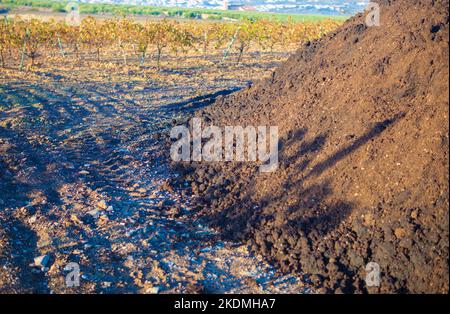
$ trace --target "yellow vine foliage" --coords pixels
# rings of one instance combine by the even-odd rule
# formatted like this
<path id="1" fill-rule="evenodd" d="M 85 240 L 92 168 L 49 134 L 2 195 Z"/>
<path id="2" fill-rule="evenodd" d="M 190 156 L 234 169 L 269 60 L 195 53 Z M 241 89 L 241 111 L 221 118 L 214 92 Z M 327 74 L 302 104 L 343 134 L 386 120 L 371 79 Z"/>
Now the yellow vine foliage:
<path id="1" fill-rule="evenodd" d="M 114 18 L 103 20 L 87 17 L 81 21 L 81 26 L 69 26 L 65 22 L 55 21 L 44 22 L 37 19 L 25 20 L 16 19 L 0 21 L 0 66 L 5 66 L 5 51 L 10 50 L 23 51 L 26 55 L 34 60 L 38 56 L 45 55 L 45 48 L 53 47 L 57 44 L 74 47 L 78 55 L 79 50 L 83 49 L 89 52 L 95 52 L 99 61 L 102 50 L 116 47 L 124 51 L 132 48 L 144 58 L 150 48 L 158 53 L 158 61 L 163 50 L 167 48 L 176 53 L 185 52 L 190 49 L 201 52 L 206 56 L 213 50 L 223 49 L 233 43 L 233 48 L 242 54 L 253 46 L 259 47 L 259 49 L 272 51 L 278 48 L 284 49 L 285 45 L 297 45 L 320 37 L 338 27 L 340 22 L 329 20 L 315 23 L 309 22 L 295 23 L 291 21 L 285 22 L 262 20 L 253 21 L 249 20 L 234 23 L 218 21 L 219 22 L 161 20 L 155 21 L 138 22 L 128 18 Z"/>

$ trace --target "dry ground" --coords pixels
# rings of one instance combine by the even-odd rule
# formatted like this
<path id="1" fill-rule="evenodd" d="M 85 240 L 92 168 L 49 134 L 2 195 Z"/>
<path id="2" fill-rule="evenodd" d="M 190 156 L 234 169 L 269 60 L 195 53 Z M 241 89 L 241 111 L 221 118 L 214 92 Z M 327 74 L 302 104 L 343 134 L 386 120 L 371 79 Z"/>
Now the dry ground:
<path id="1" fill-rule="evenodd" d="M 140 69 L 135 59 L 125 68 L 120 59 L 105 55 L 101 63 L 91 60 L 79 64 L 70 56 L 65 60 L 54 51 L 52 59 L 40 60 L 37 67 L 20 73 L 14 68 L 0 69 L 0 293 L 125 293 L 196 292 L 306 292 L 308 288 L 300 277 L 283 276 L 257 256 L 252 256 L 245 245 L 222 241 L 218 235 L 193 218 L 192 196 L 182 190 L 174 191 L 166 182 L 177 174 L 169 170 L 160 145 L 160 132 L 184 120 L 193 109 L 209 104 L 219 95 L 230 93 L 248 84 L 249 79 L 266 75 L 286 57 L 288 53 L 247 55 L 242 65 L 229 61 L 222 65 L 199 57 L 165 58 L 161 73 L 152 64 Z M 71 262 L 79 263 L 81 270 L 81 287 L 66 288 L 64 267 Z M 42 267 L 33 266 L 34 258 L 46 254 L 50 260 Z"/>

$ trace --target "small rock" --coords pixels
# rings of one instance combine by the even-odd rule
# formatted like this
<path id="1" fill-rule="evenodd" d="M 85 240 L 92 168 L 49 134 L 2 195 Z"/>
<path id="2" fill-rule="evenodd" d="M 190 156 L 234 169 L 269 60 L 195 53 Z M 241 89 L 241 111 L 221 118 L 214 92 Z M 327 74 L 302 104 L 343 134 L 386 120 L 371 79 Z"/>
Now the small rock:
<path id="1" fill-rule="evenodd" d="M 100 214 L 100 211 L 96 209 L 92 210 L 87 213 L 95 218 L 98 218 Z"/>
<path id="2" fill-rule="evenodd" d="M 165 183 L 163 184 L 162 184 L 160 188 L 162 189 L 160 190 L 164 190 L 170 193 L 173 193 L 173 189 L 169 184 Z"/>
<path id="3" fill-rule="evenodd" d="M 70 218 L 72 222 L 73 221 L 74 223 L 81 224 L 82 224 L 81 220 L 74 214 L 71 214 Z"/>
<path id="4" fill-rule="evenodd" d="M 102 200 L 98 202 L 97 205 L 100 209 L 107 209 L 108 207 L 105 201 L 103 200 Z"/>
<path id="5" fill-rule="evenodd" d="M 395 229 L 394 233 L 397 238 L 401 238 L 405 236 L 406 234 L 405 229 L 401 228 L 396 228 L 398 229 Z"/>
<path id="6" fill-rule="evenodd" d="M 154 294 L 158 294 L 159 290 L 159 288 L 157 287 L 150 287 L 152 288 L 148 288 L 146 291 L 147 293 Z"/>
<path id="7" fill-rule="evenodd" d="M 101 215 L 98 219 L 98 220 L 97 224 L 101 226 L 106 225 L 108 223 L 109 219 L 106 215 Z"/>
<path id="8" fill-rule="evenodd" d="M 167 213 L 168 215 L 173 217 L 179 215 L 181 210 L 180 209 L 180 208 L 176 206 L 174 206 L 170 207 L 167 211 Z"/>
<path id="9" fill-rule="evenodd" d="M 189 294 L 200 294 L 205 293 L 205 287 L 201 284 L 197 282 L 195 283 L 191 283 L 186 285 L 186 293 Z"/>
<path id="10" fill-rule="evenodd" d="M 375 224 L 375 220 L 372 214 L 370 213 L 366 213 L 368 214 L 364 215 L 364 225 L 369 226 L 373 226 Z"/>
<path id="11" fill-rule="evenodd" d="M 47 255 L 43 255 L 34 258 L 34 266 L 41 267 L 43 267 L 44 268 L 47 264 L 49 260 L 49 256 Z"/>
<path id="12" fill-rule="evenodd" d="M 323 282 L 323 278 L 319 275 L 317 274 L 313 274 L 310 278 L 310 279 L 315 286 L 319 285 Z"/>

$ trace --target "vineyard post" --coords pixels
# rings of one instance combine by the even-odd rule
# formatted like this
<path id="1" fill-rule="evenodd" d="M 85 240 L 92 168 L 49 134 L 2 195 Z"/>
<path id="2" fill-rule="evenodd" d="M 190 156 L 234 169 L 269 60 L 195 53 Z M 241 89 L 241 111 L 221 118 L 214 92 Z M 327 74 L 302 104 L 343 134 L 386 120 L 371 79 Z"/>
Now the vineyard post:
<path id="1" fill-rule="evenodd" d="M 146 55 L 145 51 L 143 51 L 141 52 L 140 65 L 141 67 L 144 66 L 145 62 L 145 53 Z"/>
<path id="2" fill-rule="evenodd" d="M 65 58 L 65 54 L 62 43 L 59 36 L 57 36 L 57 39 L 60 50 L 60 52 L 63 58 Z"/>
<path id="3" fill-rule="evenodd" d="M 159 44 L 157 47 L 157 71 L 160 71 L 161 70 L 160 63 L 162 51 L 162 48 Z"/>
<path id="4" fill-rule="evenodd" d="M 11 59 L 12 55 L 12 45 L 9 45 L 8 50 L 8 55 Z M 5 22 L 7 27 L 9 25 L 9 21 L 6 15 L 5 18 Z M 11 31 L 7 32 L 10 34 L 8 35 L 11 35 Z"/>
<path id="5" fill-rule="evenodd" d="M 4 49 L 4 45 L 0 42 L 0 66 L 1 68 L 5 68 L 5 65 L 3 53 Z"/>
<path id="6" fill-rule="evenodd" d="M 209 37 L 208 39 L 208 33 L 206 29 L 204 31 L 203 37 L 204 35 L 203 41 L 204 39 L 203 52 L 204 58 L 206 61 L 207 55 L 207 51 L 208 41 Z"/>
<path id="7" fill-rule="evenodd" d="M 122 40 L 119 40 L 119 44 L 123 57 L 123 61 L 125 66 L 127 66 L 127 57 L 124 45 L 123 46 Z"/>
<path id="8" fill-rule="evenodd" d="M 124 66 L 127 66 L 127 58 L 123 42 L 120 34 L 117 35 L 118 39 L 118 47 L 120 50 L 122 54 L 122 58 L 123 60 Z"/>
<path id="9" fill-rule="evenodd" d="M 0 41 L 0 67 L 4 68 L 5 67 L 3 53 L 4 46 Z M 4 22 L 4 26 L 5 24 L 4 30 L 6 35 L 7 27 L 7 20 L 5 15 Z M 5 43 L 6 45 L 6 41 L 5 39 Z"/>
<path id="10" fill-rule="evenodd" d="M 19 71 L 21 71 L 23 70 L 25 55 L 27 41 L 29 34 L 29 30 L 27 27 L 24 39 L 22 51 L 20 64 L 19 69 Z"/>
<path id="11" fill-rule="evenodd" d="M 229 52 L 231 49 L 233 45 L 237 38 L 238 34 L 240 30 L 240 28 L 239 26 L 232 38 L 224 53 L 224 55 L 221 62 L 223 63 L 228 56 Z"/>
<path id="12" fill-rule="evenodd" d="M 1 68 L 5 68 L 3 53 L 3 49 L 1 46 L 0 51 L 0 66 Z"/>

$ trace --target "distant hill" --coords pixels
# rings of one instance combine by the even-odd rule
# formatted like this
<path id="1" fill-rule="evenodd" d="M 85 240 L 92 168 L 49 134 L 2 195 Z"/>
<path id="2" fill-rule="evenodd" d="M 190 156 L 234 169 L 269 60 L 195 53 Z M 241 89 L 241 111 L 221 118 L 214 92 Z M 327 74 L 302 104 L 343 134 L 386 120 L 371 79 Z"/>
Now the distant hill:
<path id="1" fill-rule="evenodd" d="M 116 0 L 108 1 L 113 3 L 104 3 L 107 1 L 97 0 L 89 0 L 96 3 L 88 3 L 80 2 L 79 8 L 81 13 L 88 14 L 120 14 L 159 16 L 190 19 L 207 19 L 215 20 L 226 19 L 230 20 L 255 19 L 263 19 L 283 21 L 291 20 L 295 22 L 314 22 L 329 19 L 345 20 L 347 15 L 304 14 L 252 11 L 228 10 L 201 8 L 186 8 L 170 6 L 157 6 L 141 5 L 140 3 L 146 3 L 150 1 L 161 3 L 173 4 L 175 0 L 164 1 L 158 0 L 135 1 L 129 0 Z M 65 8 L 70 1 L 42 0 L 0 0 L 0 4 L 8 8 L 30 7 L 47 8 L 51 9 L 55 12 L 65 12 Z M 134 2 L 138 4 L 119 4 L 119 2 Z M 212 0 L 219 4 L 223 0 Z M 186 0 L 179 0 L 180 3 Z M 194 5 L 190 2 L 190 6 Z"/>
<path id="2" fill-rule="evenodd" d="M 98 3 L 120 4 L 133 5 L 144 5 L 168 7 L 176 7 L 196 9 L 200 8 L 207 9 L 222 9 L 226 7 L 225 2 L 232 8 L 236 9 L 240 6 L 244 10 L 247 8 L 254 8 L 258 11 L 265 12 L 288 13 L 293 14 L 313 14 L 336 15 L 352 15 L 363 10 L 369 0 L 317 0 L 313 1 L 307 0 L 292 1 L 286 0 L 273 0 L 269 1 L 263 0 L 177 0 L 90 0 L 81 2 Z"/>

